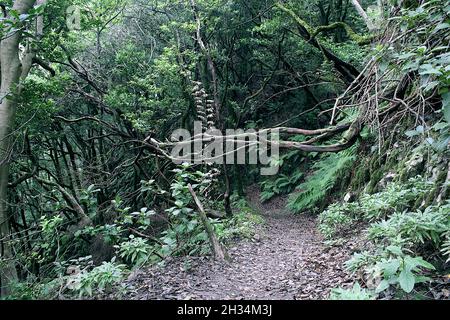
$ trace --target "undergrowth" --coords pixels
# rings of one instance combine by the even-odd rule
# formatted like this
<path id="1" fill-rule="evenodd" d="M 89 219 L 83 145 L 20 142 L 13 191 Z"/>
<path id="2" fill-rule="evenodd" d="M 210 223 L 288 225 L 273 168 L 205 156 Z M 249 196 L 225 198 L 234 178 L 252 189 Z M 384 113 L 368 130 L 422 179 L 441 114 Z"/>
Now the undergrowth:
<path id="1" fill-rule="evenodd" d="M 352 234 L 360 233 L 360 226 L 365 226 L 362 236 L 364 240 L 371 242 L 370 246 L 365 245 L 365 250 L 357 253 L 346 263 L 346 267 L 358 281 L 351 289 L 336 288 L 332 292 L 329 299 L 362 299 L 367 300 L 377 298 L 430 298 L 430 287 L 436 287 L 440 291 L 440 276 L 449 274 L 450 248 L 450 202 L 447 191 L 446 171 L 448 158 L 446 148 L 442 148 L 442 144 L 448 144 L 448 123 L 445 118 L 430 128 L 419 128 L 414 131 L 407 131 L 408 143 L 395 152 L 399 161 L 391 161 L 384 166 L 381 177 L 377 177 L 375 186 L 373 181 L 368 181 L 365 191 L 350 200 L 332 204 L 319 215 L 319 230 L 329 245 L 337 245 L 345 242 L 345 238 Z M 407 177 L 415 174 L 420 174 L 413 178 Z M 377 156 L 369 154 L 369 159 Z M 392 181 L 383 178 L 389 176 Z"/>
<path id="2" fill-rule="evenodd" d="M 292 194 L 289 200 L 288 208 L 294 212 L 299 213 L 307 210 L 316 209 L 329 194 L 338 183 L 342 182 L 343 178 L 348 175 L 357 158 L 357 146 L 355 146 L 339 153 L 326 155 L 319 161 L 314 164 L 312 168 L 314 172 L 304 183 L 300 184 L 297 188 L 299 192 Z"/>
<path id="3" fill-rule="evenodd" d="M 433 188 L 433 184 L 428 183 L 425 179 L 417 177 L 404 183 L 393 182 L 383 191 L 370 195 L 364 194 L 356 201 L 352 203 L 341 203 L 333 204 L 319 216 L 319 229 L 329 243 L 338 242 L 337 238 L 345 236 L 347 232 L 353 231 L 356 222 L 365 221 L 368 227 L 364 234 L 366 238 L 374 244 L 373 249 L 357 253 L 346 264 L 347 269 L 357 275 L 363 280 L 367 287 L 362 291 L 356 287 L 350 290 L 336 289 L 329 298 L 336 299 L 352 297 L 354 299 L 409 294 L 420 284 L 432 282 L 432 275 L 441 272 L 445 272 L 449 267 L 445 264 L 449 261 L 448 236 L 450 228 L 450 201 L 440 205 L 429 206 L 423 209 L 411 210 L 418 199 L 424 199 Z"/>
<path id="4" fill-rule="evenodd" d="M 114 247 L 114 257 L 109 261 L 96 266 L 91 255 L 53 263 L 51 274 L 55 277 L 44 279 L 30 279 L 14 286 L 12 293 L 7 299 L 55 299 L 78 298 L 82 299 L 105 298 L 112 294 L 117 298 L 126 292 L 125 280 L 131 272 L 160 262 L 170 256 L 195 256 L 208 255 L 210 251 L 209 240 L 197 212 L 192 208 L 192 199 L 187 186 L 190 182 L 199 194 L 203 194 L 203 189 L 209 185 L 210 177 L 206 174 L 192 170 L 188 165 L 175 170 L 175 177 L 171 187 L 174 206 L 166 210 L 170 226 L 158 236 L 151 236 L 146 233 L 152 225 L 152 219 L 157 213 L 146 207 L 134 212 L 129 208 L 122 208 L 122 202 L 118 197 L 113 203 L 119 215 L 114 224 L 102 226 L 97 228 L 87 227 L 77 232 L 75 240 L 90 237 L 99 237 Z M 231 218 L 217 219 L 209 218 L 219 240 L 223 243 L 228 243 L 241 238 L 251 238 L 255 235 L 256 226 L 263 223 L 262 218 L 256 215 L 244 199 L 233 196 L 233 206 L 236 212 Z M 43 219 L 41 225 L 47 238 L 51 239 L 57 234 L 61 221 L 54 219 Z M 151 181 L 142 183 L 142 192 L 152 191 L 157 194 L 163 194 Z"/>

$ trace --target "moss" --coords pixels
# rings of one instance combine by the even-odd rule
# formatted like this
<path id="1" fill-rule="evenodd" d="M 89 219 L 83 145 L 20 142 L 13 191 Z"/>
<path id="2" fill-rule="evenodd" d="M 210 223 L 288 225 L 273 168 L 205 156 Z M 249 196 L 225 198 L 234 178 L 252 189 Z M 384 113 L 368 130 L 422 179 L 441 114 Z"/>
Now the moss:
<path id="1" fill-rule="evenodd" d="M 359 44 L 362 45 L 368 44 L 376 38 L 372 35 L 366 36 L 358 35 L 349 25 L 343 22 L 335 22 L 329 25 L 323 26 L 317 27 L 319 28 L 314 28 L 310 25 L 304 20 L 299 17 L 294 11 L 288 8 L 281 3 L 277 3 L 274 5 L 281 10 L 288 14 L 302 27 L 311 35 L 311 39 L 315 39 L 320 33 L 329 31 L 337 29 L 341 29 L 345 30 L 349 38 Z"/>
<path id="2" fill-rule="evenodd" d="M 356 191 L 360 191 L 370 180 L 370 173 L 367 169 L 368 159 L 364 159 L 356 168 L 356 169 L 351 180 L 350 185 L 351 190 Z"/>
<path id="3" fill-rule="evenodd" d="M 441 170 L 435 182 L 435 186 L 434 187 L 428 195 L 422 199 L 422 202 L 425 201 L 423 207 L 427 207 L 433 204 L 433 203 L 439 195 L 440 191 L 441 191 L 443 186 L 446 181 L 447 176 L 447 172 L 445 170 Z"/>
<path id="4" fill-rule="evenodd" d="M 384 175 L 384 170 L 380 169 L 373 172 L 372 171 L 370 178 L 370 182 L 367 187 L 366 192 L 369 194 L 373 194 L 376 190 L 376 188 L 378 184 L 382 179 Z"/>
<path id="5" fill-rule="evenodd" d="M 400 161 L 398 166 L 399 178 L 401 182 L 405 182 L 410 178 L 419 175 L 425 171 L 426 167 L 426 161 L 423 154 L 424 152 L 420 147 L 415 149 L 410 153 L 404 156 L 405 161 Z"/>
<path id="6" fill-rule="evenodd" d="M 314 30 L 306 21 L 302 19 L 292 10 L 286 7 L 283 4 L 279 3 L 274 4 L 280 9 L 291 16 L 297 23 L 298 24 L 304 28 L 309 34 L 314 34 Z"/>

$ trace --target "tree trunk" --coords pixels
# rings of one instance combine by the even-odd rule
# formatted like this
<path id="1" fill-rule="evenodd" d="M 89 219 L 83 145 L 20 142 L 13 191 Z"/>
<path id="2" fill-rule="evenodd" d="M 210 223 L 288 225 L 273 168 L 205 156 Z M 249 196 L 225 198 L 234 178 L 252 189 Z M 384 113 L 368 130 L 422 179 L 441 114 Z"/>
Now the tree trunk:
<path id="1" fill-rule="evenodd" d="M 364 20 L 369 30 L 371 30 L 375 29 L 375 27 L 372 22 L 368 16 L 366 12 L 362 7 L 358 1 L 359 0 L 351 0 L 352 3 L 358 13 Z"/>
<path id="2" fill-rule="evenodd" d="M 0 282 L 1 287 L 0 294 L 1 297 L 8 295 L 10 292 L 10 283 L 16 281 L 18 277 L 14 262 L 12 259 L 13 256 L 10 236 L 10 229 L 8 211 L 6 200 L 7 200 L 8 165 L 1 165 L 0 168 L 0 228 L 1 246 L 0 255 L 1 259 Z M 0 113 L 0 120 L 4 120 L 2 119 Z"/>
<path id="3" fill-rule="evenodd" d="M 0 237 L 2 240 L 1 257 L 4 261 L 1 272 L 1 286 L 0 295 L 4 296 L 10 293 L 10 284 L 17 279 L 17 273 L 12 256 L 10 237 L 10 231 L 7 201 L 7 188 L 9 172 L 9 165 L 11 150 L 11 141 L 10 134 L 14 121 L 14 117 L 17 104 L 17 100 L 21 90 L 20 83 L 21 76 L 24 79 L 28 73 L 31 66 L 29 52 L 26 53 L 22 62 L 19 57 L 19 46 L 23 31 L 19 30 L 14 33 L 0 42 L 0 61 L 1 69 L 0 104 Z M 34 6 L 35 0 L 14 0 L 13 10 L 20 14 L 25 14 Z"/>

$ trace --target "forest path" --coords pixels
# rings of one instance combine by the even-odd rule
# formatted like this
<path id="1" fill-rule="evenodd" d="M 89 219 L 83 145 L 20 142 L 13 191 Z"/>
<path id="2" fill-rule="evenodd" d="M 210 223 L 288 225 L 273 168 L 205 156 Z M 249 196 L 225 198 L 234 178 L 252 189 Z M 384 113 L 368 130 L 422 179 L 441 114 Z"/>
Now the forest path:
<path id="1" fill-rule="evenodd" d="M 259 202 L 259 192 L 252 189 L 249 193 L 249 202 L 265 218 L 265 224 L 259 227 L 254 238 L 237 242 L 228 249 L 231 259 L 231 263 L 218 263 L 206 257 L 192 258 L 172 258 L 162 267 L 154 267 L 133 276 L 128 283 L 132 289 L 128 298 L 142 300 L 165 299 L 198 300 L 221 299 L 242 300 L 240 299 L 265 300 L 277 299 L 284 300 L 313 299 L 326 299 L 331 289 L 352 281 L 350 276 L 344 271 L 343 264 L 349 257 L 354 244 L 346 244 L 345 248 L 330 248 L 323 245 L 323 240 L 318 232 L 316 219 L 307 215 L 293 215 L 285 210 L 285 199 L 276 199 L 264 205 Z"/>

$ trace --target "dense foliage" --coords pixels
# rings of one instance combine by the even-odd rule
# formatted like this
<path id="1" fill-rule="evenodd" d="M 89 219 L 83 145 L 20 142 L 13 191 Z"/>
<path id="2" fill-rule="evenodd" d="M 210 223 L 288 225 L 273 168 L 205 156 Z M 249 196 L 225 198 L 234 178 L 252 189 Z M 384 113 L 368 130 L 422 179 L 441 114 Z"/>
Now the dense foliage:
<path id="1" fill-rule="evenodd" d="M 444 0 L 390 1 L 368 1 L 186 0 L 13 0 L 1 1 L 0 52 L 2 83 L 0 95 L 0 263 L 2 298 L 25 299 L 85 298 L 125 292 L 124 279 L 135 270 L 159 263 L 171 256 L 195 256 L 215 253 L 214 239 L 225 245 L 239 238 L 251 238 L 258 224 L 264 223 L 245 200 L 247 186 L 260 185 L 262 201 L 289 194 L 288 209 L 297 214 L 318 215 L 319 229 L 330 246 L 341 246 L 345 238 L 360 232 L 367 243 L 367 250 L 357 253 L 346 265 L 356 275 L 353 288 L 335 288 L 330 299 L 368 299 L 401 297 L 410 293 L 427 298 L 426 289 L 449 271 L 450 237 L 450 155 L 450 5 Z M 281 171 L 273 177 L 259 176 L 260 165 L 174 164 L 165 147 L 173 131 L 181 128 L 191 130 L 199 119 L 220 129 L 251 129 L 282 128 L 281 155 L 269 161 Z"/>

